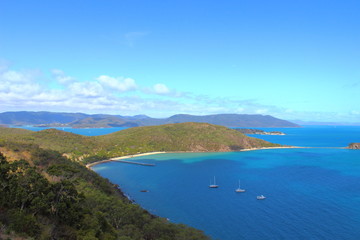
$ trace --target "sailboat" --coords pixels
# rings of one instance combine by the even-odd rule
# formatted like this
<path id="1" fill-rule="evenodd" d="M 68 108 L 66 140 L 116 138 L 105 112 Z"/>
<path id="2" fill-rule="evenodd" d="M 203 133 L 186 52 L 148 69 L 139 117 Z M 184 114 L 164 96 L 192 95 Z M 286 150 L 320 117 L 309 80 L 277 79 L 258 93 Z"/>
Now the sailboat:
<path id="1" fill-rule="evenodd" d="M 246 190 L 245 189 L 241 189 L 240 186 L 240 179 L 239 182 L 239 187 L 234 191 L 239 193 L 240 192 L 245 192 Z"/>
<path id="2" fill-rule="evenodd" d="M 259 200 L 263 200 L 267 198 L 263 195 L 261 195 L 257 196 L 258 201 Z"/>
<path id="3" fill-rule="evenodd" d="M 216 188 L 220 187 L 216 184 L 216 180 L 214 175 L 214 182 L 215 183 L 211 184 L 211 181 L 209 187 L 212 188 Z"/>

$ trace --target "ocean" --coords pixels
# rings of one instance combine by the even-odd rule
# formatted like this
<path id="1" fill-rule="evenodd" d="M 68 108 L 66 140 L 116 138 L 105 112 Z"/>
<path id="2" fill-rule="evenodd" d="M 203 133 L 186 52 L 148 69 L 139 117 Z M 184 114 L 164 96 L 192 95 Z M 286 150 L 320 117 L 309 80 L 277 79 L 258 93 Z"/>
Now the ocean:
<path id="1" fill-rule="evenodd" d="M 132 199 L 150 212 L 176 223 L 183 223 L 200 229 L 215 239 L 229 240 L 248 239 L 360 239 L 360 150 L 352 150 L 332 147 L 344 147 L 353 142 L 360 142 L 360 127 L 342 126 L 310 126 L 302 128 L 278 128 L 274 129 L 260 128 L 266 131 L 275 130 L 285 132 L 286 136 L 252 135 L 269 141 L 283 144 L 315 148 L 275 149 L 221 153 L 173 153 L 152 155 L 134 158 L 131 160 L 156 164 L 152 167 L 112 162 L 93 166 L 93 170 L 117 184 Z M 213 189 L 208 187 L 215 175 L 219 188 Z M 235 193 L 239 179 L 246 193 Z M 257 200 L 256 195 L 265 195 L 266 200 Z"/>

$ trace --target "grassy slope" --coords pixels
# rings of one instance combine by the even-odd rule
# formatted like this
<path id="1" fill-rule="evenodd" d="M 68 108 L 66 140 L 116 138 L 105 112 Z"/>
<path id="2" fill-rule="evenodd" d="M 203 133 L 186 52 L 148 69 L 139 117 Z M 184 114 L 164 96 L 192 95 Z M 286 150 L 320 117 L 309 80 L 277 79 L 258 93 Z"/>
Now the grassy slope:
<path id="1" fill-rule="evenodd" d="M 96 137 L 97 141 L 105 143 L 105 146 L 109 146 L 108 151 L 115 151 L 124 147 L 142 150 L 142 152 L 151 151 L 228 151 L 237 150 L 245 148 L 268 147 L 274 146 L 276 145 L 259 139 L 248 137 L 238 131 L 221 126 L 213 125 L 205 123 L 178 123 L 159 126 L 140 127 L 128 129 L 110 134 Z"/>
<path id="2" fill-rule="evenodd" d="M 0 203 L 0 239 L 55 239 L 75 239 L 132 240 L 155 240 L 159 239 L 168 240 L 176 239 L 181 240 L 204 240 L 209 239 L 201 231 L 179 224 L 173 224 L 161 218 L 156 218 L 138 206 L 129 202 L 114 185 L 83 166 L 64 157 L 54 151 L 40 149 L 34 145 L 24 145 L 20 143 L 2 143 L 0 147 L 0 184 L 1 188 Z M 12 159 L 10 163 L 4 159 L 1 153 Z"/>
<path id="3" fill-rule="evenodd" d="M 87 137 L 53 129 L 49 129 L 37 132 L 22 129 L 0 128 L 0 151 L 6 154 L 13 162 L 17 159 L 25 159 L 50 181 L 49 186 L 54 187 L 62 179 L 71 182 L 79 194 L 83 194 L 85 199 L 75 205 L 81 210 L 79 214 L 81 221 L 80 225 L 67 225 L 65 220 L 58 219 L 52 215 L 40 215 L 38 220 L 30 208 L 25 214 L 30 220 L 35 222 L 39 233 L 30 233 L 34 234 L 55 235 L 62 234 L 62 228 L 53 228 L 47 232 L 48 225 L 39 220 L 43 218 L 53 226 L 59 226 L 55 222 L 60 221 L 60 227 L 68 228 L 69 234 L 75 234 L 86 240 L 87 234 L 105 239 L 115 236 L 132 237 L 127 239 L 157 239 L 157 234 L 172 236 L 164 239 L 187 239 L 207 239 L 201 233 L 183 226 L 168 225 L 166 221 L 159 219 L 153 221 L 151 216 L 138 207 L 126 204 L 126 200 L 120 200 L 118 194 L 111 188 L 111 184 L 106 182 L 90 171 L 86 170 L 78 164 L 62 159 L 54 152 L 43 152 L 35 148 L 38 144 L 41 148 L 55 150 L 61 153 L 69 153 L 76 157 L 87 155 L 102 157 L 118 156 L 131 154 L 139 152 L 158 151 L 230 151 L 245 148 L 270 147 L 279 146 L 259 139 L 248 137 L 237 131 L 225 127 L 202 123 L 183 123 L 158 126 L 133 128 L 106 135 L 93 137 Z M 6 214 L 4 224 L 11 224 L 6 222 L 7 217 L 17 214 L 17 206 L 13 205 L 11 211 Z M 98 226 L 104 217 L 107 221 L 103 227 L 90 232 L 88 230 Z M 18 223 L 25 227 L 29 225 L 19 217 Z M 124 219 L 125 216 L 126 221 L 118 225 L 118 219 Z M 57 176 L 49 176 L 50 168 Z M 86 209 L 94 209 L 95 215 Z M 178 228 L 186 228 L 184 233 Z M 29 207 L 36 203 L 29 202 Z"/>
<path id="4" fill-rule="evenodd" d="M 204 123 L 180 123 L 157 126 L 141 127 L 131 128 L 110 134 L 99 136 L 89 137 L 61 131 L 53 129 L 49 129 L 38 132 L 34 132 L 21 129 L 1 128 L 0 133 L 0 141 L 6 140 L 38 145 L 43 148 L 55 150 L 69 155 L 76 158 L 82 157 L 95 156 L 91 161 L 103 158 L 127 155 L 141 152 L 162 151 L 186 151 L 205 152 L 228 151 L 235 151 L 247 148 L 274 147 L 279 146 L 262 140 L 246 136 L 238 131 L 221 126 Z"/>
<path id="5" fill-rule="evenodd" d="M 77 157 L 81 156 L 85 154 L 92 154 L 97 145 L 93 138 L 89 137 L 53 129 L 48 129 L 37 132 L 27 130 L 23 129 L 13 128 L 0 128 L 0 141 L 7 141 L 39 145 L 41 148 L 55 150 L 60 152 L 69 154 L 72 156 Z"/>

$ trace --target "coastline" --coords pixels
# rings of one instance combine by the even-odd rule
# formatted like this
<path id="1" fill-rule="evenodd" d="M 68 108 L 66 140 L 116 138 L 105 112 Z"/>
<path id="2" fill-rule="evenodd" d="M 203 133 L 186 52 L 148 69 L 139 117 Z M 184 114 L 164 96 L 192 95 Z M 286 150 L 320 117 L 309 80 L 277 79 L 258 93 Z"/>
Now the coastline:
<path id="1" fill-rule="evenodd" d="M 136 154 L 132 155 L 128 155 L 119 157 L 115 157 L 91 163 L 84 165 L 87 167 L 85 168 L 91 169 L 91 167 L 100 164 L 115 161 L 120 160 L 127 159 L 135 157 L 151 155 L 169 153 L 194 153 L 194 151 L 171 151 L 169 152 L 163 151 L 159 152 L 151 152 Z M 301 148 L 310 148 L 312 147 L 307 147 L 289 146 L 285 146 L 283 147 L 271 147 L 255 148 L 251 148 L 239 150 L 238 152 L 247 151 L 263 150 L 270 149 L 282 149 Z M 201 153 L 208 153 L 206 152 L 198 152 Z M 225 151 L 228 152 L 232 152 L 230 151 Z"/>
<path id="2" fill-rule="evenodd" d="M 115 157 L 91 163 L 85 165 L 87 169 L 91 169 L 91 167 L 96 165 L 109 162 L 114 161 L 132 158 L 135 157 L 151 155 L 159 154 L 172 153 L 215 153 L 213 152 L 206 152 L 186 151 L 173 151 L 165 152 L 167 151 L 164 151 L 160 152 L 150 152 L 123 156 L 119 157 Z M 252 148 L 244 149 L 237 151 L 217 151 L 220 152 L 240 152 L 261 150 L 274 149 L 292 149 L 313 148 L 332 148 L 345 149 L 348 147 L 310 147 L 290 146 L 285 146 L 283 147 L 272 147 Z"/>
<path id="3" fill-rule="evenodd" d="M 167 153 L 169 152 L 150 152 L 146 153 L 143 153 L 131 155 L 123 156 L 119 157 L 115 157 L 99 161 L 98 161 L 84 165 L 87 167 L 85 168 L 91 169 L 91 167 L 96 165 L 108 162 L 120 160 L 127 159 L 135 157 L 151 155 L 158 154 Z"/>

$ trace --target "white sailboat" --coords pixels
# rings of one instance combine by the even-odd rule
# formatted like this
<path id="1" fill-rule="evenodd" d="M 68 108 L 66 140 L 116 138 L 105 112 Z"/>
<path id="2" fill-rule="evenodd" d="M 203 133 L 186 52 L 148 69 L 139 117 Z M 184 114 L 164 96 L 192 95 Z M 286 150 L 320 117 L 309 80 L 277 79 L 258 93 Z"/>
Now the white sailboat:
<path id="1" fill-rule="evenodd" d="M 258 197 L 257 195 L 257 200 L 263 200 L 267 198 L 263 195 L 259 195 Z"/>
<path id="2" fill-rule="evenodd" d="M 240 193 L 241 192 L 245 192 L 246 190 L 245 189 L 241 189 L 240 184 L 240 179 L 239 182 L 239 187 L 234 191 Z"/>
<path id="3" fill-rule="evenodd" d="M 216 184 L 216 180 L 214 175 L 214 182 L 215 183 L 211 184 L 211 181 L 209 187 L 212 188 L 216 188 L 220 187 Z"/>

